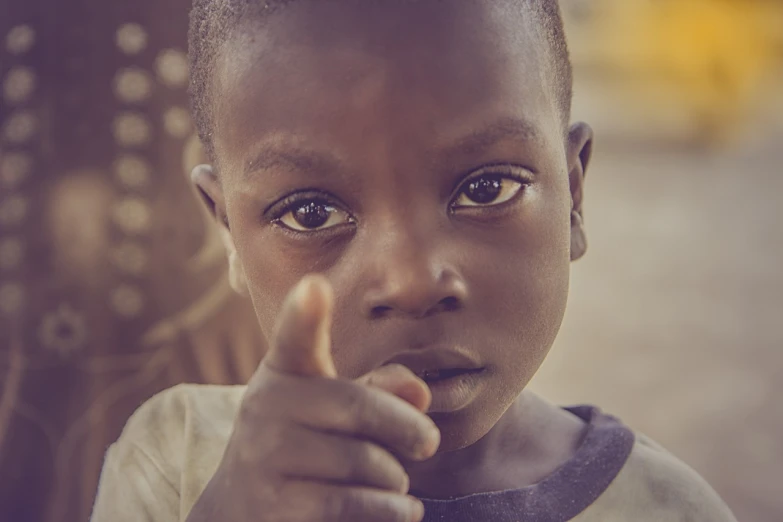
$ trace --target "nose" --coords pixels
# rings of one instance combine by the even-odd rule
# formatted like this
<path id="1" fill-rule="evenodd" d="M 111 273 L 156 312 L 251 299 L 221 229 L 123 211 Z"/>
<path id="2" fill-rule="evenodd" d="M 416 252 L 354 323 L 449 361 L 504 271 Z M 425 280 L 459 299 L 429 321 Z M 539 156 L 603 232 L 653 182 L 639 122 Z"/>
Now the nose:
<path id="1" fill-rule="evenodd" d="M 416 239 L 413 235 L 399 230 L 382 235 L 382 247 L 378 249 L 370 262 L 371 282 L 365 293 L 363 307 L 367 316 L 371 318 L 380 318 L 394 316 L 421 318 L 442 312 L 460 309 L 464 306 L 468 293 L 466 282 L 454 265 L 450 264 L 444 248 L 438 248 L 437 241 L 422 242 Z"/>

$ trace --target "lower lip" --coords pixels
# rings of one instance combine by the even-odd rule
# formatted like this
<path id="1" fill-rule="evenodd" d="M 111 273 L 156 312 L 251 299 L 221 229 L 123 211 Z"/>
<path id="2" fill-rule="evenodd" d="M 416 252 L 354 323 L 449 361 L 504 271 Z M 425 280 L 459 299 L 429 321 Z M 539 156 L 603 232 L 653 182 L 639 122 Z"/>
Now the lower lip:
<path id="1" fill-rule="evenodd" d="M 430 381 L 426 382 L 432 394 L 432 402 L 428 412 L 431 413 L 444 413 L 457 411 L 465 407 L 476 397 L 483 387 L 485 370 L 480 370 L 468 372 L 445 379 Z"/>

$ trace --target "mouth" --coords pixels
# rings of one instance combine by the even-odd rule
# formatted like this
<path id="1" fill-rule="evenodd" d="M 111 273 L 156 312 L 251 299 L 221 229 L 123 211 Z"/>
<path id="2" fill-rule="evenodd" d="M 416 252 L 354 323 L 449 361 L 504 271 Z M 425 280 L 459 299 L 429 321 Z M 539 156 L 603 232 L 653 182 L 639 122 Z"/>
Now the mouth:
<path id="1" fill-rule="evenodd" d="M 423 380 L 430 390 L 433 398 L 427 414 L 448 413 L 462 410 L 480 395 L 489 383 L 487 368 L 476 356 L 458 346 L 442 345 L 434 345 L 428 347 L 399 353 L 384 364 L 399 364 L 406 367 Z"/>
<path id="2" fill-rule="evenodd" d="M 444 369 L 433 369 L 416 372 L 417 376 L 429 384 L 439 382 L 469 374 L 474 374 L 483 371 L 483 368 L 448 368 Z"/>
<path id="3" fill-rule="evenodd" d="M 454 348 L 437 346 L 423 349 L 409 351 L 401 353 L 389 360 L 384 364 L 400 364 L 408 368 L 421 379 L 428 383 L 435 383 L 482 371 L 484 367 L 475 359 L 462 351 Z"/>

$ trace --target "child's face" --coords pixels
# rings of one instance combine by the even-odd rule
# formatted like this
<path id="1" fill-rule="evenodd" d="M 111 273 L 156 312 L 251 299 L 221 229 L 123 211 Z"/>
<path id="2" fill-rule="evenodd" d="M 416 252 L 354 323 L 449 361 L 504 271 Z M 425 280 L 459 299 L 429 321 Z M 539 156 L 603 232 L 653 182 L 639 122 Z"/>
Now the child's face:
<path id="1" fill-rule="evenodd" d="M 483 436 L 498 420 L 535 373 L 554 340 L 564 313 L 569 279 L 572 198 L 580 201 L 583 166 L 579 154 L 589 149 L 589 129 L 577 126 L 565 140 L 561 114 L 544 68 L 546 49 L 512 2 L 453 1 L 449 2 L 295 2 L 263 25 L 252 26 L 227 45 L 216 74 L 215 146 L 221 183 L 203 187 L 227 216 L 232 237 L 262 329 L 271 334 L 284 296 L 301 277 L 310 272 L 324 273 L 334 285 L 336 300 L 333 331 L 333 355 L 340 375 L 352 378 L 373 370 L 398 354 L 432 346 L 456 349 L 484 367 L 475 397 L 462 409 L 432 413 L 443 433 L 443 449 L 463 447 Z"/>

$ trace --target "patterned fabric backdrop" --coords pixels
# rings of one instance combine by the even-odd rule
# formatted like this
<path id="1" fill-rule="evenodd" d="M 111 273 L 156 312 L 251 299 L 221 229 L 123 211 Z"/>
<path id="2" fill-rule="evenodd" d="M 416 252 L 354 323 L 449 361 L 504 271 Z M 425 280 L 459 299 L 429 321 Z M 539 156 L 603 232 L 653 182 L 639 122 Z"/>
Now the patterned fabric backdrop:
<path id="1" fill-rule="evenodd" d="M 0 520 L 7 522 L 68 522 L 88 519 L 103 455 L 108 444 L 116 439 L 129 414 L 155 392 L 181 381 L 227 383 L 246 381 L 264 350 L 248 303 L 233 295 L 227 283 L 221 247 L 187 184 L 186 174 L 202 157 L 187 110 L 186 29 L 189 0 L 142 0 L 131 2 L 91 0 L 0 0 L 0 394 Z"/>

